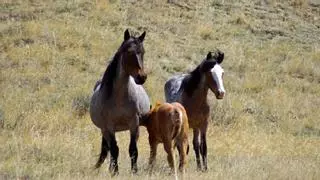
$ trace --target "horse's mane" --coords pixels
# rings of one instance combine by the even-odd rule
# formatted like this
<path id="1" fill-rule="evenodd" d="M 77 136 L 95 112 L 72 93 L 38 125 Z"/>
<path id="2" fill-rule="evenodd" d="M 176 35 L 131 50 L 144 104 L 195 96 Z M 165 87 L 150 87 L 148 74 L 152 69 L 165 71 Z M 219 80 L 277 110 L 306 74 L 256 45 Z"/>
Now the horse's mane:
<path id="1" fill-rule="evenodd" d="M 105 85 L 106 87 L 106 98 L 109 98 L 112 94 L 113 87 L 114 81 L 116 77 L 117 73 L 117 67 L 120 60 L 120 57 L 123 49 L 127 48 L 130 43 L 139 41 L 135 37 L 131 37 L 131 41 L 130 39 L 126 41 L 123 42 L 118 50 L 110 62 L 104 74 L 102 79 L 100 88 L 102 89 Z"/>
<path id="2" fill-rule="evenodd" d="M 200 82 L 201 78 L 200 66 L 202 63 L 199 65 L 191 72 L 184 78 L 182 83 L 181 88 L 184 88 L 184 90 L 187 94 L 188 96 L 192 96 L 193 93 L 198 86 Z"/>
<path id="3" fill-rule="evenodd" d="M 111 61 L 107 67 L 107 68 L 104 74 L 101 82 L 101 86 L 100 89 L 102 89 L 105 85 L 106 87 L 106 98 L 109 98 L 111 96 L 113 87 L 113 83 L 116 77 L 117 72 L 117 68 L 119 61 L 119 52 L 117 52 L 114 56 Z"/>

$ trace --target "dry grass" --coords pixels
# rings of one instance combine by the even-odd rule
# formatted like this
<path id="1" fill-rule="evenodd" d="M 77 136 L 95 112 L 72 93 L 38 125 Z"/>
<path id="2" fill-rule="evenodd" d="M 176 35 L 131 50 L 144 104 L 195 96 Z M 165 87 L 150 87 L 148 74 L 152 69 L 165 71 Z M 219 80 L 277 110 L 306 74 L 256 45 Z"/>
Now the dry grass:
<path id="1" fill-rule="evenodd" d="M 106 164 L 98 171 L 92 169 L 100 149 L 100 135 L 98 129 L 94 127 L 87 112 L 88 98 L 96 81 L 104 72 L 108 59 L 115 52 L 122 40 L 123 31 L 127 28 L 137 33 L 147 30 L 145 45 L 146 52 L 145 61 L 149 76 L 145 86 L 152 102 L 164 99 L 163 86 L 166 79 L 174 74 L 191 70 L 205 55 L 208 51 L 218 48 L 225 52 L 226 57 L 223 66 L 225 70 L 225 84 L 227 95 L 224 100 L 218 101 L 209 92 L 209 100 L 212 106 L 211 121 L 208 134 L 209 173 L 196 172 L 193 150 L 189 155 L 189 164 L 185 179 L 320 179 L 320 114 L 318 110 L 320 106 L 320 74 L 319 3 L 313 0 L 307 1 L 296 0 L 290 1 L 211 1 L 177 1 L 171 4 L 165 2 L 101 0 L 44 1 L 36 0 L 2 0 L 0 4 L 0 166 L 0 179 L 102 179 L 109 178 Z M 133 177 L 129 172 L 128 131 L 117 135 L 120 148 L 120 175 L 114 179 L 171 179 L 164 151 L 160 147 L 157 168 L 153 175 L 149 176 L 146 169 L 149 152 L 146 129 L 142 128 L 141 137 L 139 141 L 139 174 Z"/>

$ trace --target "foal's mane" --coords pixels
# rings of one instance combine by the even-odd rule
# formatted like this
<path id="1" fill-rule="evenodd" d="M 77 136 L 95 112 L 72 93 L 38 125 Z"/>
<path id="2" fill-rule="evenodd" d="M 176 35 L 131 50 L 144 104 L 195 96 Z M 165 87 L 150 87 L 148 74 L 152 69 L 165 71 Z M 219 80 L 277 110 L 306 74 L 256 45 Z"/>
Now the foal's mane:
<path id="1" fill-rule="evenodd" d="M 199 65 L 183 79 L 182 86 L 180 87 L 183 87 L 188 96 L 192 96 L 193 93 L 198 86 L 200 82 L 201 78 L 201 73 L 200 68 L 201 64 L 202 64 L 201 62 L 200 65 Z"/>

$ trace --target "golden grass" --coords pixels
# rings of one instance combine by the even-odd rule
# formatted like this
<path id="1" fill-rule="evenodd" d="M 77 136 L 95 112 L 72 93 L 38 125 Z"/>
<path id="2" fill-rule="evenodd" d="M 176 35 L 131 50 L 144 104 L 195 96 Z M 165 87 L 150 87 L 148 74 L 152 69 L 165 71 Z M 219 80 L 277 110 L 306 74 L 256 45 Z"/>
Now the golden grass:
<path id="1" fill-rule="evenodd" d="M 19 1 L 5 0 L 0 3 L 0 158 L 0 179 L 101 179 L 110 178 L 106 162 L 99 171 L 92 169 L 100 149 L 100 131 L 92 124 L 86 109 L 95 82 L 102 76 L 108 60 L 122 42 L 124 29 L 129 28 L 133 34 L 147 30 L 145 45 L 145 65 L 149 75 L 145 86 L 152 102 L 164 100 L 163 87 L 165 81 L 174 74 L 188 71 L 195 67 L 208 52 L 218 48 L 225 52 L 225 60 L 223 64 L 225 71 L 224 80 L 228 95 L 222 100 L 216 100 L 212 93 L 208 93 L 211 106 L 211 120 L 208 133 L 208 143 L 209 173 L 196 172 L 195 157 L 191 147 L 185 179 L 320 179 L 320 114 L 318 110 L 320 106 L 320 68 L 319 23 L 315 20 L 320 18 L 315 8 L 306 1 L 214 1 L 178 1 L 174 3 L 142 1 L 108 1 L 104 0 L 44 1 Z M 148 176 L 147 166 L 149 151 L 146 130 L 141 127 L 141 136 L 139 142 L 139 175 L 131 175 L 128 151 L 129 138 L 128 131 L 117 134 L 120 150 L 119 162 L 120 174 L 116 179 L 171 179 L 164 151 L 160 145 L 156 169 L 152 176 Z"/>

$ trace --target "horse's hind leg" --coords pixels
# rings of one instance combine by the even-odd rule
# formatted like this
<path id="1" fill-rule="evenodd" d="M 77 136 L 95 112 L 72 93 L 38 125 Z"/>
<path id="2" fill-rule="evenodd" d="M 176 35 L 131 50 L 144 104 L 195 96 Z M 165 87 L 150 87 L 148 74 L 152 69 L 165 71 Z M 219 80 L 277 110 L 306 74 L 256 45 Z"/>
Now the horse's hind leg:
<path id="1" fill-rule="evenodd" d="M 180 161 L 179 164 L 179 170 L 183 175 L 185 172 L 185 167 L 187 163 L 187 156 L 189 144 L 188 143 L 188 138 L 186 138 L 185 137 L 187 137 L 187 135 L 185 132 L 184 136 L 184 138 L 181 138 L 182 139 L 178 142 L 178 146 L 177 146 L 179 154 Z"/>
<path id="2" fill-rule="evenodd" d="M 156 139 L 151 137 L 149 134 L 149 139 L 150 151 L 149 166 L 149 174 L 152 174 L 152 171 L 155 164 L 157 151 L 158 142 L 156 142 Z"/>
<path id="3" fill-rule="evenodd" d="M 201 170 L 200 152 L 200 146 L 199 137 L 200 133 L 199 129 L 194 129 L 193 132 L 193 146 L 195 153 L 196 156 L 197 170 Z"/>
<path id="4" fill-rule="evenodd" d="M 138 153 L 137 144 L 138 139 L 139 135 L 139 126 L 135 128 L 133 129 L 135 130 L 130 130 L 130 138 L 129 153 L 131 160 L 131 169 L 132 173 L 136 173 L 138 169 L 137 166 Z"/>
<path id="5" fill-rule="evenodd" d="M 104 132 L 103 135 L 107 143 L 110 150 L 111 157 L 109 158 L 111 159 L 110 162 L 109 171 L 111 174 L 113 176 L 118 174 L 118 161 L 117 163 L 119 153 L 119 149 L 117 145 L 117 143 L 114 132 Z"/>
<path id="6" fill-rule="evenodd" d="M 106 158 L 108 154 L 109 149 L 108 146 L 107 142 L 103 136 L 102 136 L 101 151 L 100 156 L 95 166 L 95 168 L 99 168 L 102 165 Z"/>

